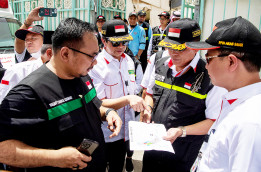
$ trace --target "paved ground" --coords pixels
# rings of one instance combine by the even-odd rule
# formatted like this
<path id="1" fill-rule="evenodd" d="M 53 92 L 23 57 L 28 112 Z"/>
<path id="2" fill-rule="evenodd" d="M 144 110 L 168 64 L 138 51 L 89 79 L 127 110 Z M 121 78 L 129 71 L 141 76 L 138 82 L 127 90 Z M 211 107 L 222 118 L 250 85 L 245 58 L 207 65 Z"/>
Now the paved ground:
<path id="1" fill-rule="evenodd" d="M 135 172 L 141 172 L 142 168 L 142 161 L 143 155 L 143 151 L 134 151 L 133 158 L 132 156 L 133 161 L 134 169 Z M 123 171 L 124 172 L 125 172 L 125 166 Z"/>

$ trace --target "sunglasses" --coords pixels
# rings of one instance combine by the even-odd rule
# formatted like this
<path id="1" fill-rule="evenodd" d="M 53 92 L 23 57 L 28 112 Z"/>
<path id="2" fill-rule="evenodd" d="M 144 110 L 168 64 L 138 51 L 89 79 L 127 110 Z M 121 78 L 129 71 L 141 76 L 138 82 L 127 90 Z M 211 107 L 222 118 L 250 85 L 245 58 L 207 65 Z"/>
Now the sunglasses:
<path id="1" fill-rule="evenodd" d="M 129 41 L 124 41 L 118 42 L 110 41 L 113 47 L 117 47 L 121 45 L 120 44 L 121 42 L 123 46 L 127 46 Z"/>
<path id="2" fill-rule="evenodd" d="M 70 47 L 67 47 L 70 49 L 74 51 L 85 55 L 92 59 L 91 63 L 92 62 L 93 63 L 96 59 L 97 58 L 99 53 L 98 53 L 94 56 L 88 54 L 83 52 Z"/>
<path id="3" fill-rule="evenodd" d="M 217 57 L 224 57 L 229 55 L 219 55 L 211 56 L 207 56 L 207 54 L 205 54 L 205 56 L 207 64 L 208 64 L 212 61 L 210 60 Z"/>

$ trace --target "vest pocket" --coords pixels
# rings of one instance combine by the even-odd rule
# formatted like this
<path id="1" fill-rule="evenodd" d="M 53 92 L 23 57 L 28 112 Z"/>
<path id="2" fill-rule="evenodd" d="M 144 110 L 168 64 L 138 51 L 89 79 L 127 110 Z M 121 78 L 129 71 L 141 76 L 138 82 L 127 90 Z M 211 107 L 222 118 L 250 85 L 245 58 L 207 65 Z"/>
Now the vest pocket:
<path id="1" fill-rule="evenodd" d="M 59 132 L 62 132 L 75 126 L 80 123 L 82 123 L 82 120 L 80 115 L 75 113 L 73 114 L 66 114 L 60 117 L 60 119 L 58 119 L 58 128 Z"/>

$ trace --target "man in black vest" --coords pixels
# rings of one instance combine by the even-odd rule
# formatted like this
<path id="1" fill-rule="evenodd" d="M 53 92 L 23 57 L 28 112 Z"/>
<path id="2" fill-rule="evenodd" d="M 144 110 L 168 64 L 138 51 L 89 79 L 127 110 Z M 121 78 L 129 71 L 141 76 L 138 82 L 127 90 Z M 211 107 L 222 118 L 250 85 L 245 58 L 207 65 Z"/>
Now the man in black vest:
<path id="1" fill-rule="evenodd" d="M 170 16 L 169 12 L 165 11 L 164 11 L 157 16 L 159 16 L 160 24 L 161 24 L 160 26 L 156 26 L 152 28 L 152 33 L 153 35 L 151 39 L 149 44 L 149 48 L 150 54 L 148 55 L 153 55 L 155 53 L 159 51 L 164 50 L 164 47 L 159 47 L 157 46 L 161 40 L 162 41 L 165 38 L 166 34 L 166 30 L 168 25 L 170 21 Z"/>
<path id="2" fill-rule="evenodd" d="M 26 61 L 31 58 L 37 59 L 41 57 L 41 53 L 40 51 L 43 44 L 43 27 L 39 25 L 32 26 L 33 22 L 35 21 L 39 21 L 43 20 L 43 17 L 39 17 L 39 9 L 44 7 L 37 7 L 31 11 L 26 19 L 20 29 L 16 31 L 15 36 L 15 48 L 16 62 L 18 63 L 24 61 Z"/>
<path id="3" fill-rule="evenodd" d="M 146 16 L 146 12 L 142 10 L 141 9 L 138 13 L 138 22 L 139 26 L 143 27 L 145 31 L 146 35 L 146 44 L 145 49 L 141 55 L 140 60 L 140 61 L 142 65 L 143 72 L 145 72 L 147 64 L 147 58 L 148 60 L 147 54 L 149 43 L 152 36 L 152 30 L 149 24 L 150 23 L 145 22 Z"/>
<path id="4" fill-rule="evenodd" d="M 73 18 L 68 18 L 62 21 L 52 36 L 53 50 L 53 56 L 49 62 L 30 74 L 16 86 L 12 89 L 3 101 L 0 108 L 0 162 L 12 166 L 26 168 L 27 172 L 36 171 L 34 172 L 50 171 L 63 172 L 74 170 L 78 170 L 96 172 L 104 172 L 106 167 L 105 154 L 105 146 L 104 137 L 101 129 L 102 119 L 108 121 L 108 128 L 113 132 L 110 137 L 118 135 L 122 122 L 116 112 L 112 109 L 101 106 L 101 102 L 96 96 L 96 91 L 88 74 L 95 64 L 97 64 L 96 58 L 99 50 L 94 26 L 86 22 Z M 99 145 L 90 156 L 85 152 L 75 149 L 80 145 L 84 138 L 98 142 Z M 88 149 L 87 144 L 84 148 Z"/>
<path id="5" fill-rule="evenodd" d="M 220 99 L 212 93 L 216 91 L 209 92 L 213 88 L 205 66 L 205 62 L 200 57 L 196 50 L 186 49 L 185 42 L 192 41 L 199 41 L 201 33 L 200 27 L 196 21 L 191 19 L 181 19 L 170 24 L 166 32 L 166 38 L 158 44 L 168 49 L 169 56 L 161 58 L 155 62 L 154 70 L 152 74 L 145 99 L 146 103 L 151 107 L 152 115 L 150 116 L 145 110 L 141 120 L 148 123 L 152 121 L 159 123 L 164 124 L 167 130 L 167 136 L 163 139 L 171 141 L 175 154 L 161 151 L 145 151 L 143 159 L 143 171 L 162 171 L 185 172 L 189 172 L 191 166 L 196 158 L 197 154 L 204 139 L 204 136 L 213 123 L 220 110 L 217 104 Z"/>

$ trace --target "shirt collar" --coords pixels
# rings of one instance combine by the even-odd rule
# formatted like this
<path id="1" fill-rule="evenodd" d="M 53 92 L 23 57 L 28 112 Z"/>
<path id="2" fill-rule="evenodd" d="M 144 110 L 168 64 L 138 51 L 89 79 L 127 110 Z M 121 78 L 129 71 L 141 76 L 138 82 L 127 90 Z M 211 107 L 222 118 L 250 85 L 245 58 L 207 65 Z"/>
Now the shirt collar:
<path id="1" fill-rule="evenodd" d="M 229 105 L 234 106 L 236 106 L 249 98 L 255 95 L 260 94 L 261 94 L 261 82 L 260 82 L 253 84 L 237 89 L 227 93 L 228 94 L 223 95 L 223 100 L 227 101 Z"/>
<path id="2" fill-rule="evenodd" d="M 106 48 L 104 48 L 101 53 L 102 56 L 103 54 L 104 58 L 104 59 L 108 65 L 112 60 L 116 60 L 119 61 L 116 59 L 108 53 L 105 49 Z M 124 59 L 125 59 L 126 55 L 123 53 L 121 57 Z"/>
<path id="3" fill-rule="evenodd" d="M 195 73 L 196 71 L 197 65 L 200 58 L 200 56 L 198 52 L 193 59 L 183 70 L 185 69 L 185 71 L 188 67 L 192 67 L 194 70 Z M 176 67 L 172 62 L 171 58 L 169 58 L 165 61 L 164 65 L 165 63 L 165 67 L 167 64 L 169 67 L 170 68 L 175 71 L 176 71 Z"/>

